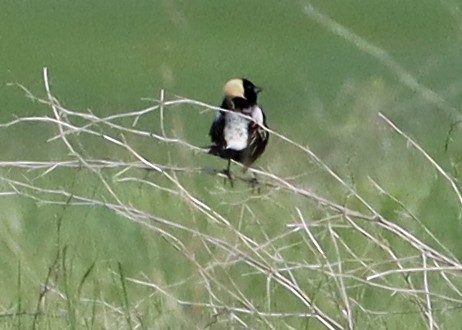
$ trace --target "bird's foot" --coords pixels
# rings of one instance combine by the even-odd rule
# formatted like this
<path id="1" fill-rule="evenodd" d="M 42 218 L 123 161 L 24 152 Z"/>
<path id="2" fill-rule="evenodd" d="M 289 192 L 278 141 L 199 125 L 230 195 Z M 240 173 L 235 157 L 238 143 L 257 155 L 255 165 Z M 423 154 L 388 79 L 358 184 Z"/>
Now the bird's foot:
<path id="1" fill-rule="evenodd" d="M 260 183 L 256 177 L 252 177 L 254 178 L 249 179 L 248 184 L 249 182 L 249 185 L 252 190 L 252 192 L 260 194 L 261 190 L 259 189 L 261 188 Z"/>
<path id="2" fill-rule="evenodd" d="M 226 181 L 229 180 L 230 185 L 233 189 L 234 185 L 233 179 L 231 173 L 231 171 L 229 169 L 225 169 L 221 172 L 226 175 L 226 178 L 224 180 L 224 184 L 226 184 Z"/>

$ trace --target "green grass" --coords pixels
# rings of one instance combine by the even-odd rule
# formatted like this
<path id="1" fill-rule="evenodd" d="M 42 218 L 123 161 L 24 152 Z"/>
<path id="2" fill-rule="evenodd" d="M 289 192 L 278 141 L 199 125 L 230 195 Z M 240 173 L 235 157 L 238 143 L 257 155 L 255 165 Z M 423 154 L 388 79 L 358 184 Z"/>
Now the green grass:
<path id="1" fill-rule="evenodd" d="M 426 329 L 430 322 L 423 312 L 430 296 L 433 320 L 442 328 L 456 328 L 460 323 L 460 274 L 448 271 L 398 273 L 370 281 L 367 276 L 396 269 L 423 267 L 423 248 L 410 244 L 411 239 L 393 233 L 393 223 L 459 265 L 462 258 L 460 204 L 449 184 L 424 157 L 376 114 L 382 112 L 415 141 L 457 182 L 460 174 L 462 130 L 455 128 L 448 151 L 443 148 L 450 124 L 457 120 L 462 100 L 460 70 L 462 16 L 450 8 L 455 1 L 312 1 L 315 8 L 387 53 L 419 83 L 443 97 L 447 106 L 439 107 L 431 97 L 407 86 L 381 61 L 312 19 L 304 12 L 305 2 L 287 3 L 272 1 L 247 3 L 242 1 L 200 3 L 173 1 L 6 1 L 0 4 L 0 123 L 5 123 L 17 117 L 54 115 L 49 107 L 27 97 L 22 89 L 7 83 L 21 83 L 37 97 L 46 98 L 41 68 L 48 66 L 52 92 L 66 109 L 102 117 L 149 107 L 165 88 L 169 100 L 177 95 L 217 105 L 221 100 L 221 85 L 231 77 L 245 76 L 264 88 L 261 100 L 271 128 L 298 143 L 297 147 L 272 135 L 269 147 L 256 166 L 337 205 L 371 216 L 358 194 L 390 223 L 379 223 L 344 214 L 262 175 L 261 180 L 270 184 L 257 193 L 240 181 L 232 188 L 214 175 L 166 171 L 173 179 L 157 172 L 131 168 L 120 174 L 121 169 L 57 168 L 50 172 L 3 166 L 0 171 L 0 193 L 18 190 L 16 195 L 0 194 L 0 293 L 0 329 L 129 329 L 228 328 L 233 327 L 317 329 L 325 328 L 317 318 L 292 315 L 314 313 L 280 278 L 296 284 L 315 306 L 345 329 L 349 326 L 344 314 L 346 294 L 354 328 Z M 33 121 L 0 128 L 0 161 L 46 161 L 75 160 L 61 140 L 46 141 L 59 133 L 57 125 Z M 98 122 L 89 129 L 122 140 L 153 164 L 190 168 L 222 169 L 224 161 L 191 150 L 184 146 L 117 130 Z M 209 144 L 207 133 L 213 114 L 198 106 L 188 104 L 165 108 L 167 134 L 197 146 Z M 72 145 L 84 159 L 132 162 L 138 159 L 126 149 L 101 138 L 82 133 L 68 135 Z M 160 134 L 158 110 L 142 116 L 134 129 Z M 427 253 L 427 267 L 447 267 L 447 262 Z M 322 160 L 320 165 L 299 147 L 307 146 Z M 311 227 L 297 231 L 287 225 L 300 224 L 301 216 Z M 132 129 L 132 118 L 115 121 L 120 125 Z M 82 118 L 68 117 L 78 127 L 89 123 Z M 345 182 L 341 184 L 322 166 L 328 166 Z M 412 294 L 428 286 L 433 295 Z M 143 216 L 127 211 L 127 207 L 143 212 Z M 397 293 L 393 288 L 411 291 Z"/>

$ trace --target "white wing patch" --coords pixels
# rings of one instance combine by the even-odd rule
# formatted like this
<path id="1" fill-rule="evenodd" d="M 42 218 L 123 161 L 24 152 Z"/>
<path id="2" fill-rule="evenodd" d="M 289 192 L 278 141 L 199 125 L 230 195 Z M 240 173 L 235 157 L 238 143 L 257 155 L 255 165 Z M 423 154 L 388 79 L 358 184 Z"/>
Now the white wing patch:
<path id="1" fill-rule="evenodd" d="M 214 122 L 217 122 L 223 115 L 221 112 L 217 112 L 214 119 Z"/>
<path id="2" fill-rule="evenodd" d="M 246 148 L 248 144 L 248 134 L 249 120 L 243 117 L 239 113 L 229 112 L 225 116 L 224 138 L 227 144 L 227 149 L 232 149 L 238 151 L 242 150 Z"/>
<path id="3" fill-rule="evenodd" d="M 225 118 L 224 137 L 227 145 L 226 149 L 232 149 L 238 151 L 245 149 L 248 145 L 249 131 L 249 125 L 251 122 L 251 120 L 244 118 L 242 114 L 252 117 L 255 122 L 260 125 L 264 125 L 263 124 L 264 119 L 262 110 L 258 106 L 254 106 L 249 109 L 244 109 L 243 113 L 241 114 L 235 112 L 228 112 L 225 114 Z"/>
<path id="4" fill-rule="evenodd" d="M 260 125 L 263 125 L 264 117 L 263 118 L 263 113 L 260 107 L 259 107 L 255 105 L 251 110 L 251 116 L 255 121 L 257 123 Z"/>

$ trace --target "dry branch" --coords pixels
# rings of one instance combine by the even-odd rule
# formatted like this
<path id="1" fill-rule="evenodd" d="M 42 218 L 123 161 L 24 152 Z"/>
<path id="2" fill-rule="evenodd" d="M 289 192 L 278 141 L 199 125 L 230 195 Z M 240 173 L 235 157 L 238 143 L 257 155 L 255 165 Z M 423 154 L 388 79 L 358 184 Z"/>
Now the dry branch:
<path id="1" fill-rule="evenodd" d="M 213 322 L 236 324 L 245 327 L 256 327 L 251 318 L 271 329 L 275 320 L 313 319 L 328 329 L 354 329 L 359 317 L 386 317 L 400 312 L 417 314 L 430 329 L 439 328 L 440 312 L 462 305 L 462 295 L 459 288 L 462 282 L 462 266 L 442 241 L 431 235 L 423 222 L 375 181 L 371 179 L 379 197 L 385 195 L 408 212 L 426 235 L 414 233 L 395 218 L 391 219 L 384 216 L 368 196 L 362 195 L 309 148 L 281 133 L 267 129 L 274 139 L 296 150 L 297 155 L 318 167 L 321 171 L 336 182 L 338 189 L 358 202 L 354 207 L 306 188 L 310 183 L 282 177 L 277 173 L 261 169 L 250 169 L 260 177 L 260 183 L 269 193 L 256 196 L 250 189 L 243 192 L 248 198 L 236 203 L 242 205 L 241 219 L 253 218 L 255 222 L 269 221 L 261 210 L 252 206 L 252 198 L 269 199 L 272 208 L 280 207 L 285 215 L 286 228 L 277 234 L 268 234 L 266 226 L 259 226 L 257 232 L 248 232 L 239 225 L 240 221 L 211 203 L 211 195 L 200 193 L 185 178 L 225 177 L 219 169 L 151 161 L 138 150 L 136 139 L 148 138 L 161 145 L 197 152 L 205 151 L 186 139 L 171 134 L 166 123 L 171 108 L 217 111 L 222 109 L 194 100 L 176 97 L 170 101 L 162 90 L 160 103 L 144 109 L 102 117 L 89 113 L 64 108 L 51 92 L 48 71 L 43 71 L 47 99 L 38 98 L 21 85 L 29 98 L 49 106 L 53 116 L 22 117 L 0 125 L 0 130 L 14 129 L 20 125 L 46 124 L 57 133 L 48 139 L 48 149 L 60 140 L 70 154 L 60 160 L 34 160 L 0 161 L 0 168 L 6 169 L 0 179 L 1 186 L 0 197 L 30 199 L 43 207 L 58 205 L 75 208 L 104 208 L 131 222 L 144 226 L 156 236 L 163 237 L 179 254 L 178 258 L 193 266 L 195 273 L 172 286 L 166 286 L 149 279 L 126 278 L 133 284 L 147 287 L 181 306 L 189 306 L 203 310 Z M 198 229 L 193 221 L 185 222 L 160 216 L 138 205 L 125 195 L 120 188 L 136 184 L 148 193 L 166 192 L 177 205 L 188 206 L 191 218 L 199 217 L 210 223 L 211 230 Z M 100 190 L 96 195 L 60 186 L 52 177 L 62 170 L 86 173 L 95 179 Z M 362 300 L 356 288 L 362 288 L 410 302 L 415 308 L 408 311 L 379 310 Z M 421 146 L 402 131 L 383 114 L 378 114 L 381 119 L 416 149 L 424 158 L 449 184 L 460 206 L 462 198 L 456 183 Z M 107 148 L 117 148 L 122 156 L 118 159 L 94 157 L 89 151 L 87 137 Z M 247 278 L 260 277 L 266 282 L 264 303 L 245 292 Z M 160 134 L 135 128 L 144 116 L 158 113 L 160 117 Z M 298 310 L 286 310 L 275 302 L 273 291 L 277 288 L 298 302 Z M 202 295 L 196 301 L 183 297 L 178 289 L 192 283 L 200 288 Z M 311 214 L 294 204 L 278 204 L 283 198 L 310 203 Z M 207 258 L 199 258 L 189 250 L 189 240 L 195 240 Z M 396 251 L 388 240 L 398 241 L 407 249 Z M 7 168 L 23 173 L 21 178 L 11 177 Z M 236 179 L 244 183 L 249 182 L 248 176 L 236 174 Z M 294 247 L 304 252 L 290 256 Z M 142 172 L 153 172 L 157 176 L 142 176 Z M 237 194 L 232 190 L 223 190 L 224 194 Z M 94 300 L 82 298 L 82 303 L 89 303 Z M 240 269 L 238 277 L 232 269 Z M 313 214 L 320 216 L 319 220 L 312 218 Z M 123 309 L 112 307 L 121 314 Z"/>

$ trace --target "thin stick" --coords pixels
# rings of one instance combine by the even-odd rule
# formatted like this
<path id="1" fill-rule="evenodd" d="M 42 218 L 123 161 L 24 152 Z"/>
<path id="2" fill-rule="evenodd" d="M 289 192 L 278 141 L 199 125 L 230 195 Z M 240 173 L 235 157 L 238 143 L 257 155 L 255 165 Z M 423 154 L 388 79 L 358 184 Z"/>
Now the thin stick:
<path id="1" fill-rule="evenodd" d="M 381 112 L 377 115 L 382 119 L 396 132 L 401 136 L 424 156 L 427 160 L 437 171 L 439 173 L 448 181 L 452 189 L 456 195 L 458 199 L 460 205 L 462 206 L 462 196 L 455 182 L 444 170 L 426 151 L 411 138 L 401 130 L 389 119 Z"/>

